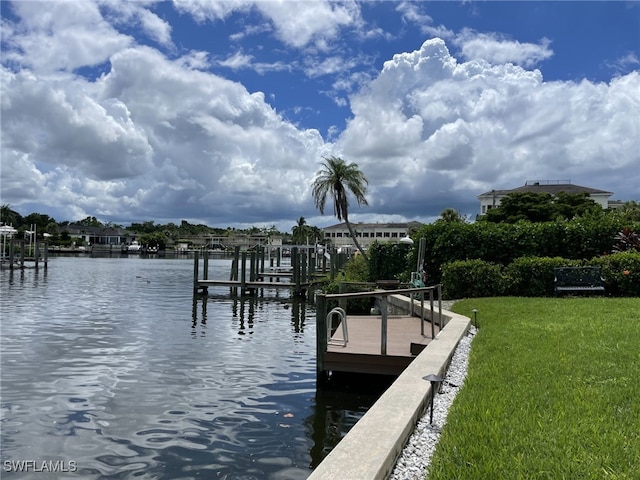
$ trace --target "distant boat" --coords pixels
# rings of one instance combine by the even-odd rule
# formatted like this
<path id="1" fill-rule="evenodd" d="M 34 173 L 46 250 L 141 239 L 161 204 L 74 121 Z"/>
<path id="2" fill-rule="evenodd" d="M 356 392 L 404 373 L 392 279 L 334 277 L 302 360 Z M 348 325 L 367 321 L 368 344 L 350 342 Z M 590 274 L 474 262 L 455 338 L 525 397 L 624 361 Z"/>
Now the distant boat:
<path id="1" fill-rule="evenodd" d="M 123 252 L 126 253 L 141 253 L 142 251 L 142 247 L 138 242 L 134 240 L 132 243 L 123 247 Z"/>

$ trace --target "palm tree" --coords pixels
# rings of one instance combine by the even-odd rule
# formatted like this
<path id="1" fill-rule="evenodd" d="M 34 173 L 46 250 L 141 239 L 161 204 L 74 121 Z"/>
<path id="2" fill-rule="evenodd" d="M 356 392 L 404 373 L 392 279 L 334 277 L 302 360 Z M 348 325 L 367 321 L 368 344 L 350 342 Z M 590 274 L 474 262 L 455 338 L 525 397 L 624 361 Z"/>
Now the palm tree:
<path id="1" fill-rule="evenodd" d="M 452 208 L 447 208 L 440 213 L 440 217 L 438 220 L 448 223 L 464 223 L 465 219 L 458 211 Z"/>
<path id="2" fill-rule="evenodd" d="M 0 224 L 11 225 L 18 227 L 22 220 L 22 216 L 17 212 L 11 209 L 9 204 L 2 204 L 0 207 Z"/>
<path id="3" fill-rule="evenodd" d="M 322 168 L 317 174 L 313 184 L 312 191 L 316 206 L 323 215 L 328 194 L 333 198 L 334 214 L 339 220 L 344 220 L 356 247 L 360 252 L 365 260 L 369 261 L 359 243 L 348 219 L 348 210 L 349 204 L 348 193 L 351 192 L 359 205 L 369 205 L 365 197 L 368 181 L 356 163 L 347 164 L 342 158 L 331 156 L 333 157 L 323 157 Z"/>
<path id="4" fill-rule="evenodd" d="M 306 239 L 308 232 L 308 226 L 305 218 L 301 216 L 297 221 L 297 225 L 292 228 L 292 241 L 296 244 L 300 244 L 307 243 Z"/>

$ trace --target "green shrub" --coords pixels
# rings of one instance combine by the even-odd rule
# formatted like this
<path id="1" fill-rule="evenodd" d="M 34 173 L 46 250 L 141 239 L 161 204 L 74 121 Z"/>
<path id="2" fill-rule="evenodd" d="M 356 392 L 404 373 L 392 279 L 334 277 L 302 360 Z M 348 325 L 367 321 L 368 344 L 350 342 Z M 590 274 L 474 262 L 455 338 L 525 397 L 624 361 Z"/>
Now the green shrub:
<path id="1" fill-rule="evenodd" d="M 604 277 L 607 294 L 613 296 L 625 296 L 640 297 L 640 252 L 621 252 L 594 258 L 584 264 L 599 266 L 602 268 L 602 276 Z"/>
<path id="2" fill-rule="evenodd" d="M 505 271 L 509 283 L 507 290 L 507 295 L 533 297 L 550 296 L 554 296 L 554 268 L 565 266 L 577 266 L 579 262 L 558 257 L 522 257 L 516 259 L 506 267 Z"/>
<path id="3" fill-rule="evenodd" d="M 615 215 L 602 213 L 598 215 L 587 215 L 568 221 L 535 223 L 522 221 L 515 224 L 483 222 L 467 223 L 457 223 L 437 222 L 425 225 L 413 235 L 414 241 L 424 237 L 426 243 L 425 270 L 427 277 L 426 284 L 436 284 L 441 282 L 444 264 L 455 261 L 478 259 L 506 266 L 519 257 L 559 257 L 575 260 L 588 259 L 613 252 L 615 235 L 626 226 L 621 218 Z M 408 260 L 408 265 L 415 265 L 417 258 L 417 241 Z"/>
<path id="4" fill-rule="evenodd" d="M 344 270 L 347 281 L 354 282 L 367 282 L 369 275 L 369 270 L 367 261 L 360 255 L 353 255 L 346 264 Z"/>
<path id="5" fill-rule="evenodd" d="M 493 263 L 475 259 L 476 260 L 456 261 L 445 264 L 442 269 L 443 297 L 449 299 L 454 299 L 499 296 L 505 294 L 506 279 L 503 273 L 503 269 L 500 265 Z"/>
<path id="6" fill-rule="evenodd" d="M 410 258 L 411 250 L 409 246 L 398 243 L 381 243 L 376 241 L 369 247 L 368 251 L 369 263 L 368 267 L 369 281 L 398 279 L 404 281 L 409 281 L 408 274 L 412 269 L 411 264 L 407 262 Z"/>
<path id="7" fill-rule="evenodd" d="M 370 290 L 371 289 L 362 283 L 367 282 L 368 274 L 368 264 L 361 255 L 353 255 L 347 262 L 344 267 L 344 271 L 339 274 L 334 280 L 326 284 L 323 288 L 323 292 L 328 294 L 347 293 L 357 292 Z M 363 298 L 361 299 L 349 299 L 346 305 L 346 312 L 353 313 L 368 314 L 373 304 L 372 298 Z M 337 301 L 333 301 L 327 306 L 329 310 L 335 307 L 339 306 Z"/>

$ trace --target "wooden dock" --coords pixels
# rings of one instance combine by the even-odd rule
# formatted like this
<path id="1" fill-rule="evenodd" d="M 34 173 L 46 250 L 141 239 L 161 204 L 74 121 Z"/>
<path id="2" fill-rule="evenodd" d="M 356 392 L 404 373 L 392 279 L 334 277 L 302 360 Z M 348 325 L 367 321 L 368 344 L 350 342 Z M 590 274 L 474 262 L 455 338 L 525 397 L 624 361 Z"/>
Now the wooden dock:
<path id="1" fill-rule="evenodd" d="M 317 294 L 316 314 L 317 356 L 318 380 L 324 379 L 329 372 L 369 373 L 387 375 L 399 375 L 440 331 L 443 325 L 441 304 L 434 300 L 435 295 L 441 296 L 441 285 L 430 287 L 381 290 L 343 294 Z M 337 307 L 327 311 L 327 301 L 345 301 L 349 298 L 361 298 L 374 297 L 381 308 L 378 315 L 349 315 L 343 308 Z M 406 314 L 390 314 L 391 309 L 401 308 Z"/>
<path id="2" fill-rule="evenodd" d="M 33 245 L 27 245 L 25 241 L 21 239 L 18 240 L 11 238 L 8 247 L 8 252 L 4 251 L 6 246 L 2 244 L 2 258 L 0 258 L 0 268 L 12 270 L 17 269 L 33 268 L 38 269 L 41 264 L 46 270 L 48 266 L 49 246 L 47 241 L 43 242 L 36 240 Z"/>
<path id="3" fill-rule="evenodd" d="M 381 354 L 382 316 L 348 315 L 347 320 L 348 341 L 343 347 L 343 330 L 339 324 L 329 342 L 323 360 L 324 369 L 328 371 L 340 371 L 358 373 L 369 373 L 391 375 L 399 375 L 432 339 L 430 321 L 425 321 L 422 334 L 420 324 L 423 320 L 419 317 L 406 315 L 388 316 L 386 354 Z M 440 330 L 439 325 L 433 325 L 436 336 Z"/>
<path id="4" fill-rule="evenodd" d="M 334 275 L 340 265 L 340 259 L 333 254 L 319 256 L 313 248 L 299 248 L 294 246 L 291 250 L 290 265 L 281 265 L 279 254 L 275 259 L 278 263 L 274 265 L 274 258 L 262 247 L 254 251 L 242 251 L 236 246 L 229 280 L 209 280 L 208 275 L 208 252 L 203 252 L 203 259 L 202 278 L 200 278 L 200 260 L 198 251 L 194 253 L 194 269 L 193 290 L 194 296 L 201 294 L 207 295 L 209 287 L 226 287 L 230 289 L 230 294 L 243 296 L 255 294 L 260 288 L 285 289 L 291 291 L 292 295 L 301 297 L 306 295 L 319 276 Z M 341 259 L 343 264 L 347 259 Z"/>

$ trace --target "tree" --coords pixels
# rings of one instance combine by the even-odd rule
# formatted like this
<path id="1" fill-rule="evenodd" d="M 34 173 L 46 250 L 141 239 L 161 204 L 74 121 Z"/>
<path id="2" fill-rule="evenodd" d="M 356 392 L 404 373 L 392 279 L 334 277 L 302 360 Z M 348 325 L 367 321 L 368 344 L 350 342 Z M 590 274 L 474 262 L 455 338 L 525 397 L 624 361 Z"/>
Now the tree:
<path id="1" fill-rule="evenodd" d="M 313 184 L 312 191 L 316 206 L 323 215 L 328 195 L 333 199 L 334 215 L 340 220 L 344 220 L 351 237 L 364 259 L 369 261 L 359 243 L 348 219 L 349 200 L 348 195 L 350 191 L 359 205 L 368 205 L 365 195 L 369 182 L 356 163 L 346 163 L 342 158 L 331 156 L 333 157 L 323 157 L 322 168 L 317 174 Z"/>
<path id="2" fill-rule="evenodd" d="M 578 216 L 582 216 L 588 213 L 596 213 L 602 211 L 602 208 L 591 198 L 590 198 L 588 193 L 574 194 L 568 194 L 564 192 L 559 192 L 554 199 L 554 205 L 556 212 L 556 217 L 568 220 Z"/>
<path id="3" fill-rule="evenodd" d="M 499 223 L 515 223 L 521 220 L 525 220 L 533 222 L 546 222 L 560 220 L 570 220 L 577 217 L 602 213 L 602 208 L 587 194 L 572 194 L 560 192 L 555 196 L 548 193 L 528 192 L 514 192 L 505 196 L 498 207 L 489 210 L 486 215 L 482 216 L 478 220 Z"/>
<path id="4" fill-rule="evenodd" d="M 631 222 L 640 222 L 640 203 L 633 201 L 628 201 L 623 203 L 622 208 L 614 210 L 614 214 L 619 215 L 624 221 Z"/>
<path id="5" fill-rule="evenodd" d="M 523 192 L 515 192 L 507 195 L 502 199 L 499 206 L 488 211 L 486 217 L 486 221 L 495 222 L 515 223 L 521 220 L 527 220 L 533 222 L 539 222 L 552 221 L 555 216 L 555 210 L 553 204 L 553 196 L 547 193 Z"/>
<path id="6" fill-rule="evenodd" d="M 9 204 L 2 204 L 0 207 L 0 224 L 13 225 L 11 226 L 18 227 L 22 222 L 22 216 L 17 212 L 11 209 Z"/>
<path id="7" fill-rule="evenodd" d="M 99 222 L 95 216 L 89 216 L 75 223 L 79 226 L 90 227 L 103 227 L 103 225 L 100 221 Z"/>
<path id="8" fill-rule="evenodd" d="M 297 244 L 306 244 L 309 231 L 309 227 L 306 223 L 305 218 L 301 216 L 297 221 L 297 225 L 292 228 L 292 243 Z"/>
<path id="9" fill-rule="evenodd" d="M 440 217 L 437 221 L 441 221 L 447 223 L 465 223 L 467 219 L 463 216 L 456 210 L 452 208 L 447 208 L 441 212 Z"/>

